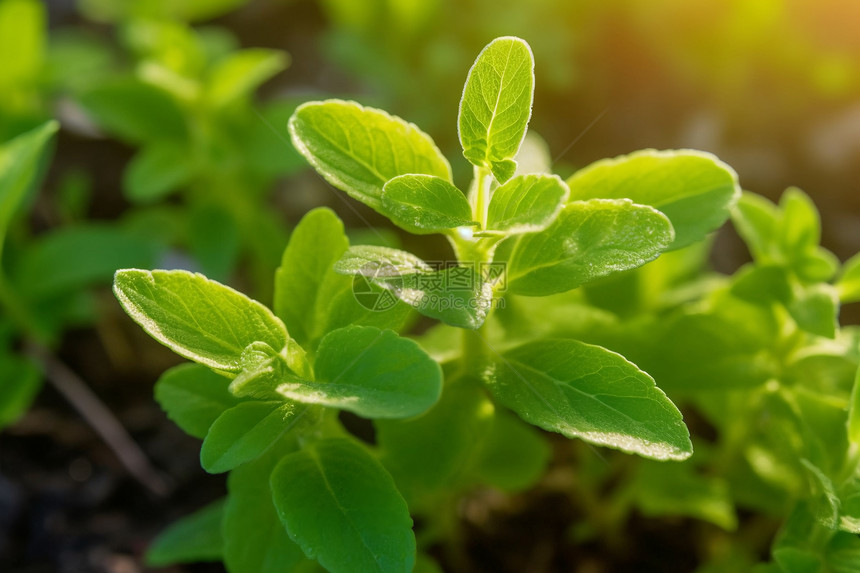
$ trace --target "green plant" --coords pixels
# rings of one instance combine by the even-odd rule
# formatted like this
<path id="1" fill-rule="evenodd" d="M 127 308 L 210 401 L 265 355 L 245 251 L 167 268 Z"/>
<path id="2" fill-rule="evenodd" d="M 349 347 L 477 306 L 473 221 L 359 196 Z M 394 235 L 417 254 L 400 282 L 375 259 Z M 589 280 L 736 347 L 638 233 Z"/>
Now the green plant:
<path id="1" fill-rule="evenodd" d="M 539 297 L 567 291 L 604 276 L 641 266 L 664 253 L 695 243 L 722 224 L 740 194 L 733 171 L 710 155 L 694 151 L 644 152 L 596 165 L 565 180 L 516 162 L 532 111 L 533 57 L 525 41 L 507 36 L 489 43 L 470 70 L 460 104 L 459 137 L 475 175 L 466 195 L 453 184 L 450 166 L 429 137 L 413 125 L 381 111 L 338 99 L 302 104 L 290 119 L 289 130 L 296 148 L 327 181 L 414 234 L 444 234 L 456 255 L 445 264 L 431 264 L 403 250 L 347 244 L 340 221 L 328 210 L 311 211 L 296 228 L 275 277 L 274 312 L 227 287 L 186 271 L 118 270 L 113 289 L 126 311 L 153 337 L 198 364 L 176 367 L 160 379 L 155 394 L 169 416 L 188 432 L 204 439 L 200 462 L 211 472 L 231 471 L 228 500 L 173 526 L 149 553 L 152 562 L 219 557 L 234 571 L 296 571 L 307 556 L 332 571 L 407 571 L 417 559 L 409 514 L 424 517 L 418 550 L 455 535 L 453 513 L 441 511 L 478 482 L 510 490 L 526 488 L 540 476 L 549 456 L 546 446 L 533 426 L 657 460 L 684 460 L 693 450 L 679 411 L 648 375 L 616 352 L 569 338 L 545 338 L 510 329 L 493 314 L 508 298 Z M 422 347 L 385 329 L 402 327 L 409 309 L 444 322 L 419 339 Z M 376 444 L 362 444 L 338 423 L 337 409 L 374 420 Z M 419 565 L 434 570 L 419 553 Z"/>

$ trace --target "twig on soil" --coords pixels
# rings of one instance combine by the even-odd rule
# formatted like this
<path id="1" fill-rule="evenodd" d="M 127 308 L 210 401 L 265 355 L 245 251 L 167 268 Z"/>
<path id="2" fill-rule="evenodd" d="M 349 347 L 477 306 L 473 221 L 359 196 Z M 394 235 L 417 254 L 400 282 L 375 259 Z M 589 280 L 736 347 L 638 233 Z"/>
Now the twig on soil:
<path id="1" fill-rule="evenodd" d="M 47 379 L 71 404 L 104 441 L 133 478 L 155 495 L 162 497 L 167 496 L 171 489 L 164 477 L 152 466 L 147 457 L 114 415 L 79 376 L 45 347 L 37 342 L 31 340 L 26 347 L 29 355 L 41 365 Z"/>

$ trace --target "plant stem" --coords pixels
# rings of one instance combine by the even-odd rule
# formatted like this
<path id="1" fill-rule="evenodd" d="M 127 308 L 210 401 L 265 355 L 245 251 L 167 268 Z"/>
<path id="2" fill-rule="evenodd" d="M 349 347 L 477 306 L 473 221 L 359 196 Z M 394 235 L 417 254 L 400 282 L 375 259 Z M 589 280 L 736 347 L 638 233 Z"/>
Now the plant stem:
<path id="1" fill-rule="evenodd" d="M 490 170 L 486 168 L 476 166 L 474 169 L 475 185 L 476 183 L 475 192 L 474 216 L 480 224 L 480 229 L 484 231 L 487 227 L 488 213 L 488 209 L 490 198 L 490 190 L 492 179 Z"/>

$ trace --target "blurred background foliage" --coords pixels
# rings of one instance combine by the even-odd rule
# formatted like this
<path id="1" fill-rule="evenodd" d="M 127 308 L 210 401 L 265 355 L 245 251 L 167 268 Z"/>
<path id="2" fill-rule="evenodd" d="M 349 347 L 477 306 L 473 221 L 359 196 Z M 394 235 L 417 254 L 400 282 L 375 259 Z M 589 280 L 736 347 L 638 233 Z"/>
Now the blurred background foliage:
<path id="1" fill-rule="evenodd" d="M 556 172 L 564 176 L 596 160 L 646 148 L 694 148 L 713 152 L 737 170 L 744 188 L 776 200 L 789 185 L 805 190 L 821 211 L 822 244 L 843 261 L 860 250 L 860 5 L 856 0 L 583 1 L 533 0 L 0 0 L 0 146 L 56 118 L 60 130 L 44 150 L 23 201 L 5 229 L 0 274 L 31 320 L 19 321 L 0 313 L 0 370 L 30 381 L 0 423 L 9 423 L 24 412 L 38 389 L 43 353 L 21 359 L 21 340 L 35 340 L 82 375 L 167 473 L 183 488 L 188 506 L 137 504 L 137 517 L 111 534 L 134 536 L 113 545 L 129 546 L 161 529 L 166 521 L 218 495 L 218 486 L 195 487 L 197 444 L 183 440 L 151 403 L 152 382 L 172 359 L 130 336 L 107 288 L 115 267 L 192 267 L 269 303 L 271 278 L 292 226 L 307 210 L 322 203 L 334 207 L 361 242 L 411 241 L 395 232 L 370 233 L 366 225 L 384 221 L 374 213 L 334 192 L 306 168 L 290 145 L 285 121 L 301 101 L 331 97 L 348 98 L 398 114 L 428 132 L 452 161 L 458 183 L 466 182 L 470 167 L 460 153 L 454 121 L 464 79 L 476 53 L 493 37 L 516 34 L 531 43 L 536 59 L 536 92 L 532 130 L 544 140 Z M 46 503 L 42 485 L 49 482 L 82 507 L 119 505 L 121 471 L 98 469 L 116 462 L 47 391 L 36 411 L 12 430 L 23 441 L 0 446 L 0 509 L 17 516 L 26 497 Z M 733 272 L 750 259 L 740 240 L 728 230 L 717 237 L 711 260 L 718 270 Z M 646 490 L 667 480 L 659 468 L 645 465 L 634 486 Z M 734 523 L 723 507 L 711 507 L 702 518 L 728 527 Z M 71 550 L 58 534 L 41 539 L 58 553 Z M 53 464 L 75 483 L 59 486 L 48 473 Z M 857 305 L 845 306 L 842 322 L 859 323 Z M 30 458 L 44 450 L 52 453 L 44 467 Z M 66 512 L 68 530 L 87 526 Z M 745 309 L 726 322 L 750 322 Z M 94 473 L 113 483 L 110 488 L 88 478 Z M 0 174 L 11 156 L 0 148 Z M 427 258 L 439 257 L 417 247 L 406 245 Z M 11 550 L 0 534 L 0 555 Z M 598 291 L 585 293 L 600 308 Z M 0 515 L 0 533 L 10 526 Z M 673 511 L 652 506 L 654 515 Z M 587 461 L 580 480 L 589 480 Z"/>

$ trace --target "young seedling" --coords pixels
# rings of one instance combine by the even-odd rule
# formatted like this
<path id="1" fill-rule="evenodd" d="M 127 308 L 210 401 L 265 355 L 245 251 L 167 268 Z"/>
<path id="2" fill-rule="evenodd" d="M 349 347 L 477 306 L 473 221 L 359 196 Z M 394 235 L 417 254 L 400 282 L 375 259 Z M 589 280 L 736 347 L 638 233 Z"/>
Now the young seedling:
<path id="1" fill-rule="evenodd" d="M 680 412 L 646 373 L 614 351 L 574 339 L 537 337 L 525 342 L 494 318 L 494 310 L 513 296 L 538 297 L 569 291 L 596 279 L 642 265 L 669 251 L 702 239 L 726 219 L 740 192 L 733 171 L 710 155 L 694 151 L 642 152 L 591 166 L 565 181 L 549 173 L 522 173 L 516 160 L 531 117 L 534 81 L 532 52 L 524 40 L 506 36 L 488 44 L 469 71 L 460 105 L 458 131 L 464 154 L 475 174 L 466 194 L 454 184 L 450 165 L 427 134 L 404 120 L 351 101 L 331 100 L 302 104 L 288 121 L 295 147 L 328 182 L 415 234 L 444 234 L 454 251 L 450 261 L 430 262 L 402 250 L 349 244 L 334 213 L 319 209 L 305 216 L 291 238 L 275 278 L 274 311 L 221 284 L 185 271 L 118 270 L 113 289 L 125 309 L 150 335 L 196 364 L 171 369 L 159 382 L 155 394 L 170 417 L 191 434 L 204 439 L 200 461 L 209 472 L 231 471 L 227 503 L 210 507 L 168 533 L 149 555 L 156 564 L 190 556 L 221 557 L 232 572 L 295 571 L 311 558 L 330 571 L 411 571 L 417 560 L 410 513 L 429 516 L 476 481 L 510 489 L 526 487 L 539 476 L 548 457 L 547 448 L 532 426 L 657 460 L 684 460 L 693 449 Z M 342 429 L 336 411 L 343 409 L 375 421 L 376 445 L 370 448 Z M 419 344 L 396 334 L 410 309 L 443 323 Z M 213 532 L 220 522 L 220 531 L 196 548 L 182 541 L 189 528 Z M 446 516 L 422 540 L 422 546 L 445 531 Z M 417 564 L 430 567 L 419 553 Z"/>

